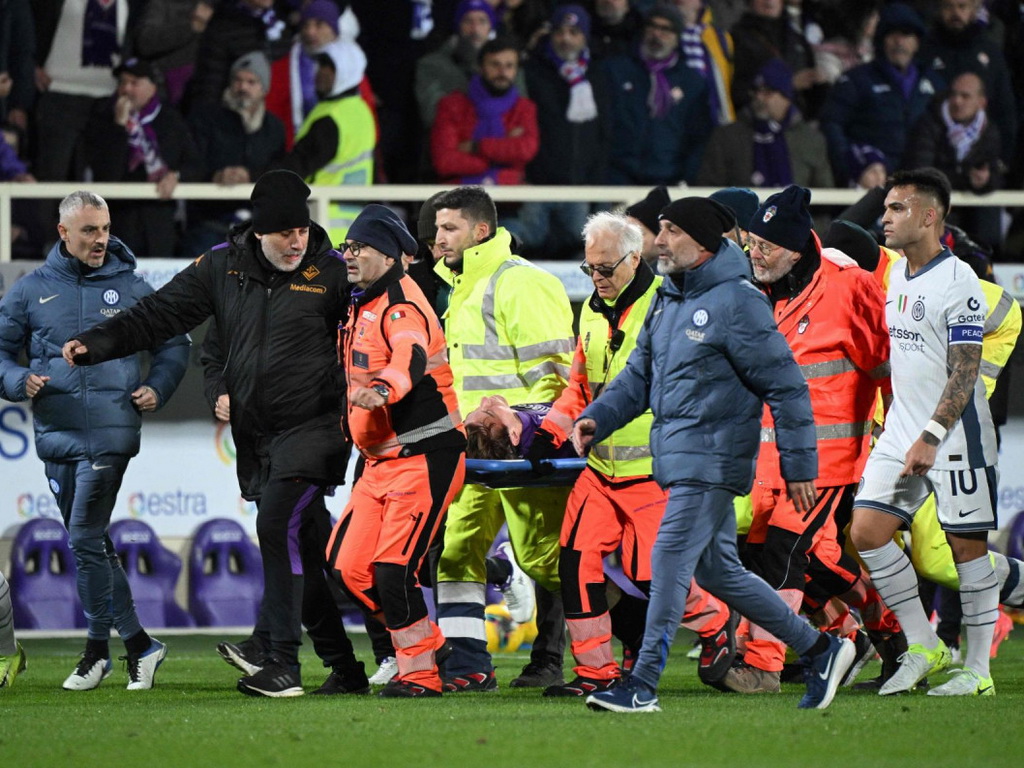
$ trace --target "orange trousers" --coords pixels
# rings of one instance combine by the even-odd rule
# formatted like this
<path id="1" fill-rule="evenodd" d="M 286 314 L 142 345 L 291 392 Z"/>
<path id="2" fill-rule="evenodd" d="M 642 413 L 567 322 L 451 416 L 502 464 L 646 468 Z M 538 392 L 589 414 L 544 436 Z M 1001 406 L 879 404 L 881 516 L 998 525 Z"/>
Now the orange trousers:
<path id="1" fill-rule="evenodd" d="M 427 608 L 416 575 L 431 543 L 436 536 L 448 506 L 463 484 L 465 475 L 465 454 L 457 450 L 439 450 L 420 455 L 390 460 L 367 460 L 364 471 L 354 487 L 349 501 L 328 542 L 327 559 L 329 566 L 337 572 L 346 591 L 368 614 L 383 618 L 395 645 L 399 678 L 440 692 L 441 683 L 434 657 L 435 650 L 443 645 L 444 639 L 436 625 L 427 618 Z"/>

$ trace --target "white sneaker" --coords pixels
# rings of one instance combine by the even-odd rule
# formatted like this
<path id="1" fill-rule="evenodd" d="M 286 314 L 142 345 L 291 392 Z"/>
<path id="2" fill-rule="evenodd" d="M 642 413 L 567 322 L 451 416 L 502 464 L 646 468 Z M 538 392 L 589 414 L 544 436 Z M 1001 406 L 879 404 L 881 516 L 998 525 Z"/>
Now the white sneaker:
<path id="1" fill-rule="evenodd" d="M 126 690 L 147 690 L 152 688 L 156 671 L 167 654 L 167 646 L 153 638 L 149 649 L 140 655 L 129 654 L 121 658 L 127 662 L 129 681 Z"/>
<path id="2" fill-rule="evenodd" d="M 991 677 L 983 678 L 973 669 L 965 667 L 951 672 L 951 679 L 944 684 L 928 691 L 928 695 L 933 696 L 988 696 L 995 695 L 994 685 Z"/>
<path id="3" fill-rule="evenodd" d="M 951 653 L 945 644 L 940 639 L 938 645 L 935 649 L 926 649 L 923 645 L 915 643 L 909 645 L 908 649 L 900 658 L 900 666 L 890 679 L 880 687 L 879 694 L 884 696 L 912 690 L 920 680 L 931 674 L 940 672 L 947 668 L 951 661 Z"/>
<path id="4" fill-rule="evenodd" d="M 369 683 L 375 685 L 384 685 L 391 681 L 398 673 L 398 665 L 395 657 L 387 657 L 381 661 L 377 671 L 367 679 Z"/>
<path id="5" fill-rule="evenodd" d="M 503 553 L 512 567 L 512 574 L 506 587 L 500 588 L 504 596 L 506 605 L 513 620 L 519 624 L 529 623 L 534 618 L 536 598 L 533 582 L 520 567 L 514 556 L 510 542 L 505 542 L 498 547 L 498 551 Z"/>
<path id="6" fill-rule="evenodd" d="M 75 670 L 64 682 L 62 686 L 64 690 L 80 691 L 96 689 L 103 680 L 107 678 L 112 672 L 112 661 L 108 658 L 102 658 L 93 655 L 83 654 Z"/>

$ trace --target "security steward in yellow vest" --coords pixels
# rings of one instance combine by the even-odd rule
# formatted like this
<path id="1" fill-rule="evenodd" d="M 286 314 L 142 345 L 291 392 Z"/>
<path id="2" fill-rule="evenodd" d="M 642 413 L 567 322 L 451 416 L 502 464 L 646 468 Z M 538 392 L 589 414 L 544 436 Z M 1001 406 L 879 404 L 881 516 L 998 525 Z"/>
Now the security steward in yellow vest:
<path id="1" fill-rule="evenodd" d="M 484 396 L 503 395 L 510 405 L 554 401 L 567 384 L 573 346 L 572 311 L 562 283 L 552 275 L 511 254 L 509 232 L 498 227 L 494 203 L 482 187 L 460 187 L 434 200 L 437 229 L 435 243 L 441 254 L 435 270 L 453 287 L 444 321 L 455 388 L 463 412 L 473 411 Z M 568 491 L 567 487 L 490 489 L 467 484 L 449 508 L 443 547 L 437 573 L 438 624 L 454 650 L 446 663 L 445 692 L 485 691 L 497 688 L 485 633 L 485 557 L 503 522 L 507 523 L 510 542 L 521 568 L 537 582 L 538 634 L 529 663 L 511 685 L 533 687 L 560 684 L 565 640 L 558 577 L 559 532 Z"/>
<path id="2" fill-rule="evenodd" d="M 610 611 L 606 588 L 603 558 L 621 548 L 623 572 L 639 590 L 649 595 L 651 576 L 651 554 L 668 495 L 653 479 L 650 435 L 654 414 L 649 410 L 592 447 L 586 467 L 572 488 L 562 525 L 559 570 L 566 618 L 576 665 L 576 678 L 567 684 L 548 686 L 544 696 L 581 697 L 616 686 L 622 673 L 612 654 L 612 631 L 636 654 L 643 640 L 647 602 L 624 592 Z M 600 213 L 590 217 L 584 228 L 585 260 L 580 269 L 591 278 L 596 289 L 581 311 L 580 331 L 568 385 L 541 424 L 534 445 L 546 438 L 552 446 L 564 444 L 581 412 L 626 365 L 662 279 L 641 258 L 644 237 L 639 227 L 620 214 Z M 714 643 L 729 621 L 729 607 L 691 581 L 683 624 L 700 635 L 708 650 L 699 667 L 701 679 L 713 685 L 725 675 L 736 655 L 728 629 L 720 639 L 724 653 Z"/>
<path id="3" fill-rule="evenodd" d="M 314 186 L 369 185 L 373 183 L 376 128 L 372 112 L 359 90 L 364 68 L 359 58 L 351 56 L 347 47 L 354 44 L 337 40 L 327 45 L 316 57 L 317 67 L 315 85 L 319 100 L 298 130 L 294 147 L 279 165 L 302 176 L 307 183 Z M 349 227 L 361 210 L 359 205 L 330 203 L 325 222 L 331 244 L 344 242 Z"/>

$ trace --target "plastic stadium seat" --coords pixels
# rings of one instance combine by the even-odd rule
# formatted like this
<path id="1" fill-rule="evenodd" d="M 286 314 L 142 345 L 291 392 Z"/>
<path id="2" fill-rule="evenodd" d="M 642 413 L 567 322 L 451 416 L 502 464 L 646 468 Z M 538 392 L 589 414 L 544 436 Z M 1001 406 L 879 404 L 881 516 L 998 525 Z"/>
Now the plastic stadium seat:
<path id="1" fill-rule="evenodd" d="M 194 627 L 195 623 L 191 616 L 175 602 L 174 596 L 176 584 L 182 567 L 181 559 L 161 544 L 156 534 L 149 525 L 139 520 L 123 519 L 110 524 L 109 535 L 128 578 L 140 622 L 145 628 L 172 627 Z"/>
<path id="2" fill-rule="evenodd" d="M 189 609 L 198 626 L 241 626 L 250 627 L 255 624 L 263 589 L 263 569 L 259 548 L 252 543 L 242 526 L 233 519 L 219 518 L 204 522 L 195 532 L 189 558 Z"/>
<path id="3" fill-rule="evenodd" d="M 1024 510 L 1016 514 L 1010 525 L 1006 553 L 1009 557 L 1024 560 Z"/>
<path id="4" fill-rule="evenodd" d="M 75 561 L 69 545 L 67 532 L 62 523 L 52 518 L 35 518 L 23 524 L 14 537 L 11 556 L 12 568 L 8 576 L 11 586 L 15 629 L 72 629 L 86 626 L 84 615 L 77 593 Z"/>

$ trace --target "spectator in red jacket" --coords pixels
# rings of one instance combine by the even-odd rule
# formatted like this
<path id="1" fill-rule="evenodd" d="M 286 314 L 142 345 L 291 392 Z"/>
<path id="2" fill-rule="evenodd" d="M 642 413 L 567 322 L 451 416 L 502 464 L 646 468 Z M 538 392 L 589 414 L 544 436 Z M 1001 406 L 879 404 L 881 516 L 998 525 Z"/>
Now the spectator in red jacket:
<path id="1" fill-rule="evenodd" d="M 465 89 L 448 94 L 440 101 L 431 135 L 431 158 L 441 183 L 472 184 L 519 184 L 523 182 L 525 167 L 538 152 L 538 129 L 535 103 L 520 95 L 514 84 L 519 70 L 519 50 L 511 39 L 495 39 L 484 44 L 479 53 L 480 74 L 474 76 Z"/>

